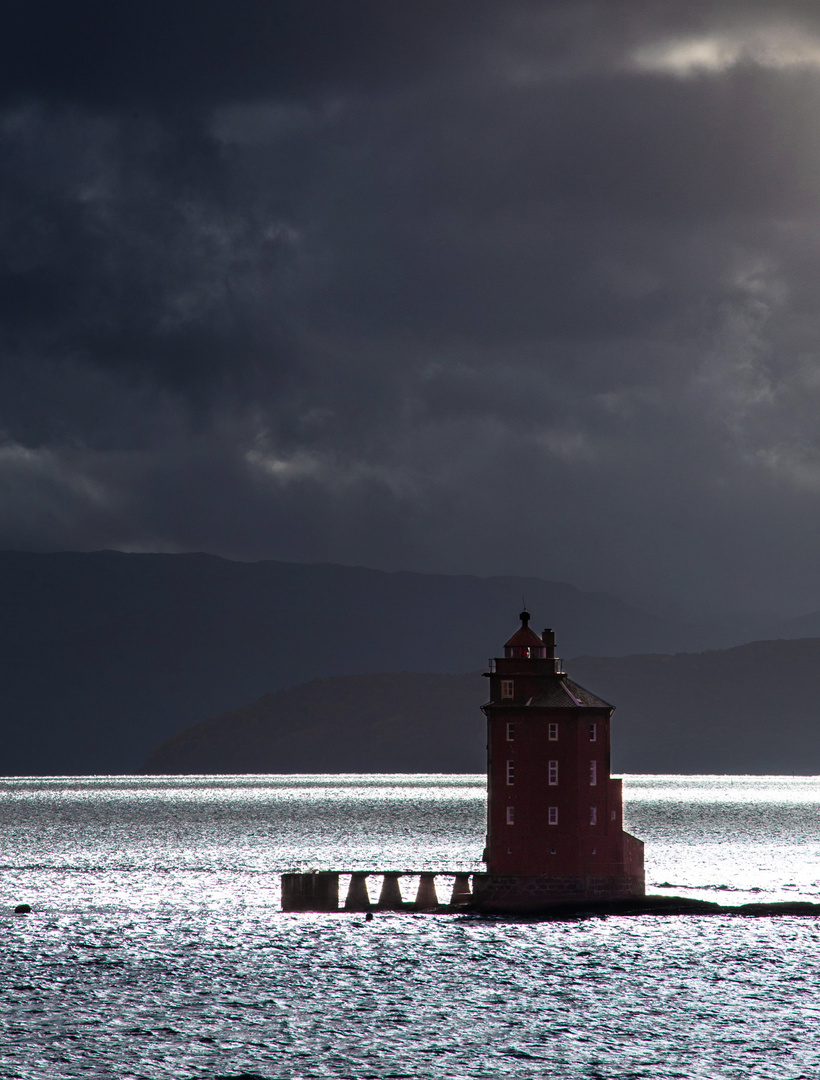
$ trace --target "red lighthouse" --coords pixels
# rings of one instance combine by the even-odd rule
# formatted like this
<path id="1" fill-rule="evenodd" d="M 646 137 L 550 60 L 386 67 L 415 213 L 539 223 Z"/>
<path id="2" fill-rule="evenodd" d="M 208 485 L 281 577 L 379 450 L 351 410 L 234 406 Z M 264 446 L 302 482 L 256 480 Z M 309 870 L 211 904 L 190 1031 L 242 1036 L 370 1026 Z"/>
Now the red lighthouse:
<path id="1" fill-rule="evenodd" d="M 530 616 L 524 610 L 520 627 L 504 646 L 504 656 L 490 662 L 488 703 L 483 707 L 488 725 L 488 794 L 487 873 L 474 876 L 474 895 L 477 908 L 530 909 L 558 902 L 644 896 L 643 843 L 623 831 L 621 780 L 610 778 L 610 722 L 614 707 L 569 679 L 555 656 L 555 634 L 547 629 L 540 638 L 528 625 Z"/>

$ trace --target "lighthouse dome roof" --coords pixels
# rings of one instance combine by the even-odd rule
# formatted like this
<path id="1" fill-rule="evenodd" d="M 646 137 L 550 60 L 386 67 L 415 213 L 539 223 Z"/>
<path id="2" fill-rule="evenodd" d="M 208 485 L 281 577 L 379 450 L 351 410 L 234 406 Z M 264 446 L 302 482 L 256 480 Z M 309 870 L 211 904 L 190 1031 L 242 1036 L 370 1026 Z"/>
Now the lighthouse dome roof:
<path id="1" fill-rule="evenodd" d="M 504 649 L 543 647 L 544 643 L 540 637 L 532 630 L 528 626 L 530 615 L 526 610 L 521 612 L 520 616 L 522 625 L 504 645 Z"/>

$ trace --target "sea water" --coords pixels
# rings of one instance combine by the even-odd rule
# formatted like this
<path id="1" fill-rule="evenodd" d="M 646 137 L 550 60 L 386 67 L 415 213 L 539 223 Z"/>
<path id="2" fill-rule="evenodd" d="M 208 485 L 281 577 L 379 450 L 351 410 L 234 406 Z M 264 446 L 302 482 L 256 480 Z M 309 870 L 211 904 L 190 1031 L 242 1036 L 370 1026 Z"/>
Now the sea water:
<path id="1" fill-rule="evenodd" d="M 0 1078 L 215 1078 L 245 1074 L 269 1078 L 618 1078 L 810 1078 L 820 1077 L 820 923 L 811 917 L 587 917 L 564 922 L 380 912 L 367 924 L 362 915 L 281 914 L 278 875 L 287 869 L 480 870 L 486 789 L 481 775 L 20 778 L 0 781 Z M 647 889 L 729 903 L 774 899 L 820 900 L 820 777 L 625 777 L 626 827 L 646 841 Z M 17 903 L 31 903 L 31 915 L 13 915 Z"/>

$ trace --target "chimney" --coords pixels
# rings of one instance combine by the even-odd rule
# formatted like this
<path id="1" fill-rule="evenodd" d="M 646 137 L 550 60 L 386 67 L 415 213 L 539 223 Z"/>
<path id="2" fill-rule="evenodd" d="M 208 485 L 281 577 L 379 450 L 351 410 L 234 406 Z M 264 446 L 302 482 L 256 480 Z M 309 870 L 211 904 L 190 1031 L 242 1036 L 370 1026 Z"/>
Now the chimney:
<path id="1" fill-rule="evenodd" d="M 546 647 L 546 657 L 554 660 L 556 644 L 554 631 L 551 629 L 544 629 L 542 636 L 542 640 Z"/>

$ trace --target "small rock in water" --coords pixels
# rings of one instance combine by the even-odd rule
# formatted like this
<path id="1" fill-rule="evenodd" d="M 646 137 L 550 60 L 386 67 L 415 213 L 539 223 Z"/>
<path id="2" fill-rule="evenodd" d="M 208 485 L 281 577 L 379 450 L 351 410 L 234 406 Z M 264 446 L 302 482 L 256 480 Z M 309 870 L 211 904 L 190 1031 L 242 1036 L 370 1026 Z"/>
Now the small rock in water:
<path id="1" fill-rule="evenodd" d="M 365 916 L 365 921 L 370 922 L 368 921 L 372 921 L 374 917 L 372 912 L 367 912 Z"/>
<path id="2" fill-rule="evenodd" d="M 26 914 L 31 913 L 32 909 L 30 905 L 25 903 L 21 903 L 16 906 L 14 910 L 14 914 Z"/>

